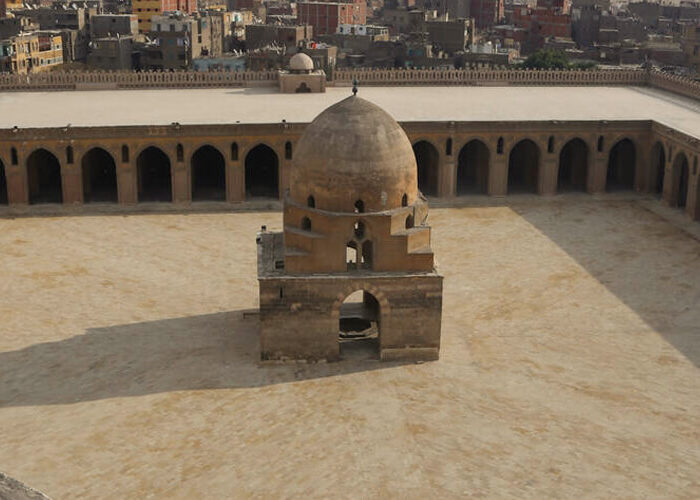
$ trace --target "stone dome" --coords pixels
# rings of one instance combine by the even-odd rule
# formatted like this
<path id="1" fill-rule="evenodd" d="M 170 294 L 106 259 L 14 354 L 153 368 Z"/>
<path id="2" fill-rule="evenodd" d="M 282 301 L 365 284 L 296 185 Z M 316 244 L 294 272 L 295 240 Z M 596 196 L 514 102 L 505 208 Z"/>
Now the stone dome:
<path id="1" fill-rule="evenodd" d="M 353 212 L 357 201 L 361 200 L 366 212 L 389 210 L 413 203 L 418 195 L 417 182 L 417 166 L 411 143 L 401 126 L 386 112 L 376 105 L 356 96 L 351 96 L 326 109 L 308 125 L 296 148 L 290 182 L 290 198 L 299 204 L 307 205 L 307 201 L 312 195 L 316 209 L 339 212 Z"/>
<path id="2" fill-rule="evenodd" d="M 313 60 L 306 54 L 300 52 L 291 57 L 289 64 L 289 69 L 292 71 L 303 71 L 305 72 L 314 70 Z"/>

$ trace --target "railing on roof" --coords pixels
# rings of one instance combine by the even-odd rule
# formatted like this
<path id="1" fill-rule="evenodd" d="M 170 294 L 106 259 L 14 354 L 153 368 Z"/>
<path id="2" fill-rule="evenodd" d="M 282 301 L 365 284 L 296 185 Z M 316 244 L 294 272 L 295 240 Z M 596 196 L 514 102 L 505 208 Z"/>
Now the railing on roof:
<path id="1" fill-rule="evenodd" d="M 351 86 L 353 79 L 363 86 L 483 85 L 620 85 L 649 86 L 666 90 L 691 98 L 700 99 L 700 83 L 689 78 L 672 75 L 655 70 L 636 69 L 586 70 L 525 70 L 502 68 L 441 69 L 387 69 L 363 68 L 359 69 L 335 69 L 329 86 Z M 40 73 L 24 75 L 0 73 L 0 91 L 107 89 L 190 88 L 214 88 L 276 86 L 278 81 L 278 71 L 206 72 L 183 71 L 171 72 L 149 71 L 143 72 L 117 71 L 69 72 Z"/>

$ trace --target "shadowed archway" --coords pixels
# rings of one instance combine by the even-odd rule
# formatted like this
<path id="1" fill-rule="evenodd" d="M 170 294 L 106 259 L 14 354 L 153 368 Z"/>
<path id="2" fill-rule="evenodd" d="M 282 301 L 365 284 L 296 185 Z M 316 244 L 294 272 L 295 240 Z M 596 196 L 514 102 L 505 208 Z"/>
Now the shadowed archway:
<path id="1" fill-rule="evenodd" d="M 575 191 L 586 191 L 588 175 L 588 148 L 585 142 L 579 138 L 574 138 L 567 142 L 561 150 L 559 157 L 559 163 L 557 189 L 558 192 Z"/>
<path id="2" fill-rule="evenodd" d="M 277 199 L 279 196 L 279 177 L 278 168 L 279 162 L 277 154 L 272 148 L 264 144 L 259 144 L 248 152 L 245 159 L 245 186 L 246 198 L 264 197 Z"/>
<path id="3" fill-rule="evenodd" d="M 96 202 L 117 202 L 118 198 L 117 189 L 117 184 L 116 165 L 113 158 L 110 153 L 100 147 L 96 147 L 91 149 L 83 155 L 82 162 L 83 198 L 85 203 Z"/>
<path id="4" fill-rule="evenodd" d="M 170 161 L 167 155 L 159 148 L 152 146 L 143 150 L 139 155 L 137 159 L 138 181 L 138 202 L 172 202 L 172 190 L 171 167 Z"/>
<path id="5" fill-rule="evenodd" d="M 8 204 L 8 198 L 7 181 L 5 169 L 3 162 L 0 159 L 0 205 L 4 205 Z"/>
<path id="6" fill-rule="evenodd" d="M 27 170 L 27 175 L 29 190 L 29 204 L 55 203 L 62 203 L 62 193 L 61 166 L 56 156 L 44 148 L 33 151 L 26 160 Z"/>
<path id="7" fill-rule="evenodd" d="M 458 163 L 456 189 L 458 195 L 473 193 L 477 193 L 488 194 L 489 159 L 490 155 L 488 147 L 481 140 L 475 139 L 467 143 L 460 151 L 458 158 Z"/>
<path id="8" fill-rule="evenodd" d="M 538 193 L 539 167 L 539 148 L 531 139 L 523 139 L 516 144 L 511 150 L 509 157 L 508 170 L 508 194 L 515 193 Z"/>
<path id="9" fill-rule="evenodd" d="M 416 158 L 417 166 L 418 188 L 425 196 L 437 196 L 438 190 L 439 153 L 436 147 L 427 141 L 422 140 L 417 142 L 413 146 L 413 150 Z"/>
<path id="10" fill-rule="evenodd" d="M 617 191 L 630 190 L 634 189 L 636 157 L 636 152 L 634 144 L 631 140 L 625 138 L 617 142 L 610 151 L 608 161 L 606 191 Z"/>
<path id="11" fill-rule="evenodd" d="M 689 163 L 687 157 L 684 153 L 678 153 L 673 163 L 673 175 L 672 206 L 680 208 L 684 208 L 687 203 L 690 179 Z"/>
<path id="12" fill-rule="evenodd" d="M 649 178 L 650 180 L 649 191 L 660 197 L 663 193 L 666 159 L 665 151 L 662 143 L 657 141 L 652 148 L 651 153 L 650 175 Z"/>
<path id="13" fill-rule="evenodd" d="M 380 305 L 375 296 L 365 290 L 357 290 L 345 298 L 340 307 L 339 318 L 339 352 L 341 359 L 354 358 L 379 358 L 381 321 L 380 320 Z"/>
<path id="14" fill-rule="evenodd" d="M 224 157 L 219 150 L 212 146 L 208 145 L 204 145 L 196 150 L 191 159 L 192 187 L 192 200 L 197 201 L 208 200 L 222 201 L 226 199 L 226 185 L 225 162 Z"/>

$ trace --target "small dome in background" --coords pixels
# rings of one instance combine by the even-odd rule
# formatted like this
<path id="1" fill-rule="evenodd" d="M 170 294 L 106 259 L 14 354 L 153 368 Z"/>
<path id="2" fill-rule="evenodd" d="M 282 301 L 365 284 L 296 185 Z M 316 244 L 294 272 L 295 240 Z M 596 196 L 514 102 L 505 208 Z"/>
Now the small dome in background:
<path id="1" fill-rule="evenodd" d="M 313 60 L 306 54 L 300 52 L 291 57 L 289 64 L 289 69 L 292 71 L 300 71 L 309 72 L 314 70 Z"/>

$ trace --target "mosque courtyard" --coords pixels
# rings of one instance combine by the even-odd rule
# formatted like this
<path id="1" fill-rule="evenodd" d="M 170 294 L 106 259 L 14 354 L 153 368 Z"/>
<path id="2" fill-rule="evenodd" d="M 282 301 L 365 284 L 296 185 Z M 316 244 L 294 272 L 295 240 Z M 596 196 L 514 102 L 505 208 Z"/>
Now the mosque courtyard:
<path id="1" fill-rule="evenodd" d="M 488 497 L 511 498 L 699 498 L 700 490 L 700 232 L 697 224 L 647 197 L 567 196 L 490 198 L 461 207 L 431 209 L 432 244 L 444 282 L 441 360 L 419 364 L 384 363 L 358 356 L 337 363 L 259 365 L 255 233 L 262 225 L 281 230 L 280 212 L 104 214 L 0 218 L 0 470 L 55 498 L 224 498 L 257 497 L 421 498 Z"/>

